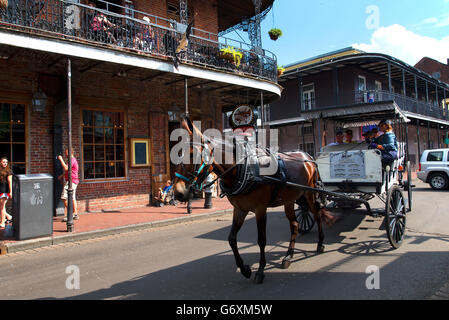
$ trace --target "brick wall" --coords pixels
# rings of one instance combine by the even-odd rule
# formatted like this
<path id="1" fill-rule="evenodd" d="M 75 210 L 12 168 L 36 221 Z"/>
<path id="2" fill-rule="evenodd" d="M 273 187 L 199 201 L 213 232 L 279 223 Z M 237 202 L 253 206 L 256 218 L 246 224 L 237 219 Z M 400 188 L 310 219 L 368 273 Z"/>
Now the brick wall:
<path id="1" fill-rule="evenodd" d="M 167 86 L 157 78 L 153 81 L 140 81 L 146 71 L 136 70 L 130 71 L 130 76 L 126 78 L 117 77 L 112 74 L 119 67 L 103 64 L 82 74 L 74 63 L 72 74 L 72 143 L 75 155 L 82 171 L 81 112 L 82 108 L 109 110 L 123 110 L 125 114 L 126 128 L 126 148 L 129 148 L 128 137 L 148 137 L 152 139 L 153 167 L 133 168 L 129 166 L 130 159 L 127 153 L 127 175 L 125 179 L 110 181 L 81 181 L 78 187 L 76 196 L 80 212 L 108 210 L 127 207 L 143 206 L 149 204 L 153 175 L 165 174 L 169 171 L 168 146 L 168 122 L 167 111 L 173 102 L 180 106 L 184 105 L 184 90 L 181 84 Z M 68 116 L 65 98 L 66 86 L 65 79 L 58 79 L 58 75 L 43 77 L 48 71 L 35 66 L 42 62 L 44 67 L 49 64 L 44 55 L 36 54 L 35 60 L 24 58 L 19 55 L 10 61 L 0 60 L 0 100 L 27 104 L 27 163 L 28 173 L 47 173 L 54 174 L 55 153 L 53 149 L 54 132 L 53 127 L 56 122 L 62 125 L 62 141 L 66 146 L 68 138 Z M 192 118 L 216 122 L 215 127 L 221 128 L 221 107 L 213 92 L 204 92 L 198 89 L 192 89 L 189 93 L 190 110 Z M 46 112 L 34 112 L 30 105 L 32 94 L 36 89 L 38 78 L 40 86 L 49 96 Z"/>

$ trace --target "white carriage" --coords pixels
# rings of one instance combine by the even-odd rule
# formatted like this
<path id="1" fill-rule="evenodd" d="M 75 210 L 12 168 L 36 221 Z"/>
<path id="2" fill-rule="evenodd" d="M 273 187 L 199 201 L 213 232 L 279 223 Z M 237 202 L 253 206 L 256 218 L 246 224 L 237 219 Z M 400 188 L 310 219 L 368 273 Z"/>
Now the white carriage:
<path id="1" fill-rule="evenodd" d="M 344 144 L 324 147 L 316 156 L 316 162 L 322 182 L 322 192 L 337 206 L 344 209 L 354 209 L 362 205 L 366 207 L 368 214 L 375 216 L 384 215 L 388 239 L 393 248 L 397 248 L 401 245 L 406 229 L 406 213 L 412 210 L 412 192 L 411 171 L 407 148 L 407 119 L 395 103 L 390 104 L 374 105 L 370 113 L 364 108 L 355 106 L 351 108 L 323 110 L 301 114 L 312 119 L 318 119 L 322 121 L 332 121 L 342 128 L 378 123 L 380 119 L 391 119 L 394 123 L 395 133 L 398 139 L 398 159 L 383 167 L 381 161 L 381 152 L 377 150 L 369 150 L 367 143 L 363 142 L 351 144 Z M 301 231 L 306 232 L 313 227 L 313 219 L 308 211 L 300 207 L 297 211 L 297 216 Z M 368 201 L 377 196 L 385 205 L 385 212 L 374 212 L 371 208 Z M 407 195 L 408 200 L 404 198 L 403 190 Z M 404 180 L 406 171 L 408 177 Z"/>

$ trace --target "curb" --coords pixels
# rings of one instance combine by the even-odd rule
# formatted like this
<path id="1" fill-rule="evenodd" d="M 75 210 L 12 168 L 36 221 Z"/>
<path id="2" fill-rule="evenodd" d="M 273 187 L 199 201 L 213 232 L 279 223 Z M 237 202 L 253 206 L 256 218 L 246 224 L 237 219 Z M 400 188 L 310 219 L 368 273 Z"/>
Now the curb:
<path id="1" fill-rule="evenodd" d="M 21 251 L 33 249 L 60 244 L 85 240 L 120 234 L 154 228 L 194 221 L 203 220 L 212 217 L 217 217 L 226 215 L 233 212 L 232 208 L 208 213 L 190 215 L 188 216 L 156 221 L 110 228 L 65 235 L 59 236 L 52 236 L 33 239 L 20 241 L 13 243 L 4 243 L 0 242 L 0 255 L 4 255 Z"/>

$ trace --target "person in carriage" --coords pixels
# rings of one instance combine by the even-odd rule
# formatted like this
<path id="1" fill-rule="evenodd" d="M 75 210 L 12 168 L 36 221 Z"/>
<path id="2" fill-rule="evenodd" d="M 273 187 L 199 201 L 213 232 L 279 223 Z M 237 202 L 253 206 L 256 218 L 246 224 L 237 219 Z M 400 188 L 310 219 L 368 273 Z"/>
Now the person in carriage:
<path id="1" fill-rule="evenodd" d="M 398 159 L 398 144 L 397 139 L 393 131 L 392 124 L 390 120 L 382 120 L 378 126 L 380 130 L 384 133 L 373 140 L 369 145 L 369 149 L 379 149 L 381 152 L 381 156 L 382 166 L 385 166 L 389 164 Z"/>

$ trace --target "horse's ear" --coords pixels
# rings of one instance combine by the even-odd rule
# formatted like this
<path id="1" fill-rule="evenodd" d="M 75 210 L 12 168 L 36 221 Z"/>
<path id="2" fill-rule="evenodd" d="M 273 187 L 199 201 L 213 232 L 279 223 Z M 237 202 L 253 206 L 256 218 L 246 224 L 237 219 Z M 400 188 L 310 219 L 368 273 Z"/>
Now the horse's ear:
<path id="1" fill-rule="evenodd" d="M 193 125 L 191 121 L 188 117 L 184 116 L 181 119 L 181 127 L 188 131 L 190 135 L 193 135 Z"/>

